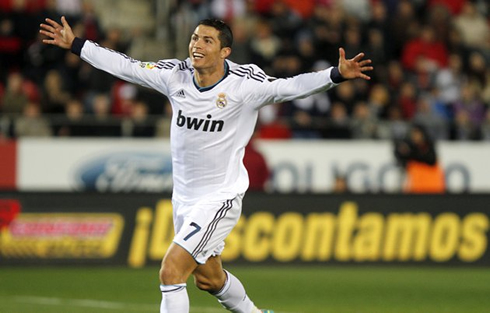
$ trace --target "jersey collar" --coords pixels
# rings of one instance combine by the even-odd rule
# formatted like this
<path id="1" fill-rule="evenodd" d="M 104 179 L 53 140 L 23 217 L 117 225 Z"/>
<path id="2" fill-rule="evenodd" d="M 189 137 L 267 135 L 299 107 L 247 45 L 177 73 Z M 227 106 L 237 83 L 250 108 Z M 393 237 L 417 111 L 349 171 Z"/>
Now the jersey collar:
<path id="1" fill-rule="evenodd" d="M 193 76 L 193 82 L 198 91 L 203 92 L 208 91 L 212 89 L 220 83 L 228 76 L 229 72 L 229 66 L 225 59 L 224 65 L 225 63 L 225 72 L 223 76 L 219 81 L 214 84 L 210 86 L 204 87 L 200 87 L 197 83 L 195 79 L 195 76 Z"/>

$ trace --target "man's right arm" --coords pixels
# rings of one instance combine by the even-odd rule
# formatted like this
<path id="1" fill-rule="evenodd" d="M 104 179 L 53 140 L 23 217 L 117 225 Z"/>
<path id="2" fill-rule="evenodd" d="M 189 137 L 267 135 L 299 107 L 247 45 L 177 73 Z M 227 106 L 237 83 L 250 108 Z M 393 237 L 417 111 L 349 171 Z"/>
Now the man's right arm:
<path id="1" fill-rule="evenodd" d="M 170 70 L 162 71 L 158 70 L 163 68 L 170 69 L 176 62 L 169 59 L 168 62 L 150 63 L 137 61 L 121 53 L 108 49 L 104 48 L 93 42 L 75 37 L 73 32 L 65 17 L 61 17 L 62 25 L 51 19 L 46 19 L 46 24 L 42 23 L 40 32 L 49 38 L 43 40 L 44 43 L 54 45 L 64 49 L 69 49 L 74 53 L 93 66 L 126 81 L 155 89 L 165 94 L 168 94 L 166 80 L 170 74 Z"/>
<path id="2" fill-rule="evenodd" d="M 158 63 L 148 62 L 141 62 L 131 58 L 124 54 L 101 46 L 91 41 L 75 38 L 72 45 L 71 50 L 75 54 L 79 55 L 82 59 L 96 68 L 100 69 L 128 82 L 137 84 L 157 90 L 167 95 L 167 83 L 166 79 L 170 76 L 171 72 L 169 69 L 177 64 L 177 60 L 165 60 Z"/>

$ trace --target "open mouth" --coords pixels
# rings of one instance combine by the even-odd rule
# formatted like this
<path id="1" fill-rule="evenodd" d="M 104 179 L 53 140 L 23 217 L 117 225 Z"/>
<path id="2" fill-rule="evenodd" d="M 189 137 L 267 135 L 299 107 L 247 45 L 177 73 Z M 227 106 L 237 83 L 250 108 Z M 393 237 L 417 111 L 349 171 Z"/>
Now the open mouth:
<path id="1" fill-rule="evenodd" d="M 192 55 L 194 59 L 198 60 L 204 58 L 204 55 L 200 53 L 194 52 Z"/>

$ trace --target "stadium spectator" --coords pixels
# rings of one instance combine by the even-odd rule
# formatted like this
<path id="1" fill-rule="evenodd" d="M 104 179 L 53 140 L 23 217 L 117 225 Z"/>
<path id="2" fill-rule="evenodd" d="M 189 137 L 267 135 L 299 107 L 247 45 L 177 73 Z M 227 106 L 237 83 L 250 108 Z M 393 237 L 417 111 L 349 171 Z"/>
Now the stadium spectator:
<path id="1" fill-rule="evenodd" d="M 248 63 L 251 57 L 250 52 L 250 47 L 249 43 L 250 39 L 250 32 L 249 27 L 250 27 L 247 23 L 247 21 L 241 18 L 238 18 L 233 21 L 231 26 L 234 36 L 234 45 L 235 49 L 232 55 L 230 56 L 230 60 L 239 63 Z"/>
<path id="2" fill-rule="evenodd" d="M 229 23 L 235 18 L 243 16 L 245 14 L 247 6 L 245 0 L 210 0 L 210 11 L 212 16 L 219 18 Z"/>
<path id="3" fill-rule="evenodd" d="M 439 6 L 446 8 L 451 14 L 455 16 L 460 14 L 463 8 L 463 7 L 468 0 L 429 0 L 428 3 L 429 8 Z"/>
<path id="4" fill-rule="evenodd" d="M 87 2 L 84 0 L 56 0 L 56 9 L 61 15 L 65 15 L 68 18 L 73 19 L 79 19 L 82 13 L 82 3 L 83 1 Z"/>
<path id="5" fill-rule="evenodd" d="M 433 72 L 443 67 L 447 66 L 448 55 L 447 50 L 442 41 L 435 37 L 434 29 L 431 26 L 427 25 L 421 28 L 419 36 L 407 42 L 404 46 L 402 52 L 402 63 L 406 69 L 414 72 L 424 70 L 429 72 Z"/>
<path id="6" fill-rule="evenodd" d="M 352 139 L 375 139 L 376 135 L 378 121 L 375 115 L 371 111 L 368 104 L 362 101 L 355 103 L 353 115 L 351 121 Z"/>
<path id="7" fill-rule="evenodd" d="M 463 84 L 464 75 L 463 72 L 463 64 L 461 56 L 458 54 L 451 54 L 449 57 L 448 67 L 442 69 L 437 73 L 435 82 L 435 86 L 439 92 L 439 98 L 448 106 L 450 106 L 456 102 L 459 98 L 461 88 Z"/>
<path id="8" fill-rule="evenodd" d="M 455 114 L 454 120 L 450 132 L 450 139 L 454 140 L 463 141 L 470 141 L 477 140 L 481 139 L 481 132 L 477 125 L 471 123 L 471 120 L 467 111 L 461 110 Z"/>
<path id="9" fill-rule="evenodd" d="M 93 97 L 92 104 L 92 109 L 94 116 L 94 123 L 90 127 L 92 136 L 111 137 L 116 137 L 121 136 L 121 127 L 119 123 L 112 118 L 111 113 L 111 102 L 109 96 L 105 94 L 97 94 Z"/>
<path id="10" fill-rule="evenodd" d="M 461 97 L 455 102 L 453 106 L 453 110 L 457 116 L 459 112 L 463 111 L 467 113 L 470 122 L 476 126 L 480 126 L 482 122 L 485 117 L 485 106 L 480 97 L 481 90 L 480 86 L 476 83 L 472 82 L 467 82 L 463 84 L 461 91 Z"/>
<path id="11" fill-rule="evenodd" d="M 22 113 L 29 100 L 28 96 L 23 87 L 24 82 L 24 78 L 19 72 L 13 72 L 9 74 L 5 91 L 1 100 L 0 101 L 0 108 L 3 113 L 10 114 L 18 114 Z"/>
<path id="12" fill-rule="evenodd" d="M 256 64 L 260 67 L 270 70 L 270 67 L 281 48 L 281 42 L 279 38 L 273 34 L 270 23 L 267 20 L 263 19 L 259 20 L 254 31 L 254 35 L 250 42 L 251 59 L 250 62 Z"/>
<path id="13" fill-rule="evenodd" d="M 387 114 L 387 119 L 379 121 L 377 128 L 377 138 L 382 139 L 392 139 L 397 140 L 401 139 L 405 137 L 408 130 L 408 126 L 407 122 L 403 120 L 401 110 L 398 106 L 392 105 L 388 107 Z"/>
<path id="14" fill-rule="evenodd" d="M 294 10 L 291 6 L 295 3 L 307 3 L 312 1 L 295 1 L 279 0 L 275 0 L 272 5 L 270 11 L 268 15 L 268 20 L 270 21 L 274 35 L 280 37 L 283 42 L 288 41 L 288 42 L 294 40 L 296 35 L 300 28 L 302 24 L 302 20 L 298 10 Z"/>
<path id="15" fill-rule="evenodd" d="M 456 17 L 454 21 L 454 25 L 461 34 L 465 45 L 472 49 L 477 49 L 481 48 L 485 49 L 489 48 L 490 27 L 484 17 L 477 9 L 475 5 L 472 1 L 466 1 L 463 7 L 461 14 Z"/>
<path id="16" fill-rule="evenodd" d="M 395 56 L 401 55 L 402 48 L 408 40 L 412 38 L 414 30 L 418 27 L 418 23 L 415 9 L 411 1 L 407 0 L 400 0 L 396 6 L 395 5 L 396 11 L 394 14 L 390 15 L 391 17 L 389 21 L 390 29 L 390 39 L 392 40 L 391 44 L 393 45 L 393 52 Z"/>
<path id="17" fill-rule="evenodd" d="M 344 84 L 339 85 L 331 94 L 332 96 L 332 102 L 341 102 L 344 107 L 348 116 L 350 116 L 352 113 L 354 105 L 358 99 L 357 98 L 356 90 L 353 83 L 349 81 Z"/>
<path id="18" fill-rule="evenodd" d="M 473 82 L 477 84 L 482 88 L 486 85 L 487 81 L 487 67 L 488 69 L 487 63 L 484 57 L 479 51 L 474 51 L 469 54 L 468 60 L 468 79 Z"/>
<path id="19" fill-rule="evenodd" d="M 134 103 L 131 108 L 131 114 L 130 118 L 131 122 L 131 129 L 130 136 L 139 138 L 144 137 L 154 137 L 156 129 L 154 123 L 149 119 L 148 114 L 148 105 L 144 102 L 140 100 Z"/>
<path id="20" fill-rule="evenodd" d="M 47 137 L 52 136 L 52 131 L 48 120 L 43 117 L 41 114 L 40 104 L 36 103 L 30 102 L 26 104 L 23 110 L 23 114 L 15 121 L 14 130 L 14 135 L 17 137 Z"/>
<path id="21" fill-rule="evenodd" d="M 429 95 L 422 95 L 424 96 L 418 97 L 416 105 L 417 106 L 417 110 L 412 120 L 415 124 L 422 126 L 430 137 L 436 140 L 447 139 L 448 137 L 448 131 L 445 119 L 445 116 L 441 112 L 437 110 L 437 98 L 433 97 Z"/>
<path id="22" fill-rule="evenodd" d="M 355 85 L 353 103 L 346 102 L 349 115 L 353 114 L 353 105 L 360 100 L 367 101 L 371 111 L 376 111 L 381 125 L 388 120 L 392 105 L 405 96 L 407 89 L 401 86 L 409 81 L 415 98 L 404 107 L 402 122 L 408 123 L 414 116 L 416 96 L 431 93 L 433 112 L 438 115 L 441 111 L 441 102 L 447 105 L 446 113 L 453 130 L 463 127 L 464 116 L 458 119 L 451 114 L 456 99 L 461 99 L 463 81 L 478 82 L 481 102 L 490 107 L 490 49 L 488 17 L 489 5 L 483 0 L 435 0 L 421 1 L 399 0 L 369 1 L 369 7 L 356 13 L 368 1 L 334 0 L 299 1 L 289 0 L 266 0 L 260 1 L 230 0 L 190 0 L 169 2 L 171 16 L 165 49 L 174 50 L 179 57 L 187 55 L 187 37 L 198 19 L 210 15 L 213 3 L 238 3 L 246 8 L 234 12 L 235 48 L 231 59 L 241 63 L 259 63 L 274 76 L 287 76 L 298 72 L 309 71 L 318 60 L 337 62 L 337 48 L 345 43 L 349 55 L 349 46 L 363 45 L 365 51 L 378 67 L 372 77 L 375 84 L 368 90 L 360 90 L 363 86 Z M 129 109 L 122 113 L 116 96 L 120 85 L 109 75 L 95 71 L 71 54 L 40 43 L 40 37 L 36 38 L 36 31 L 41 17 L 59 18 L 60 14 L 68 14 L 75 19 L 73 28 L 78 37 L 97 39 L 104 45 L 119 51 L 126 51 L 132 57 L 145 59 L 148 54 L 147 36 L 141 28 L 123 31 L 132 33 L 132 41 L 123 41 L 122 30 L 99 22 L 99 2 L 75 0 L 0 1 L 0 83 L 7 93 L 8 77 L 12 71 L 24 76 L 23 91 L 31 101 L 39 101 L 39 90 L 51 70 L 57 70 L 63 78 L 63 90 L 71 97 L 90 104 L 94 95 L 101 93 L 111 94 L 114 98 L 113 115 L 117 115 L 120 123 L 122 116 L 129 116 Z M 281 123 L 275 130 L 292 127 L 302 132 L 309 123 L 307 115 L 295 113 L 294 104 L 286 104 L 287 111 L 280 111 Z M 424 46 L 410 56 L 407 50 L 427 28 L 432 30 L 441 50 L 446 50 L 447 66 L 441 64 L 440 55 L 431 45 Z M 162 113 L 161 97 L 151 96 L 144 100 L 148 105 L 150 115 Z M 382 96 L 377 84 L 383 85 L 390 92 L 388 97 Z M 323 119 L 314 113 L 311 120 Z M 87 105 L 84 111 L 91 113 L 92 107 Z M 408 60 L 410 71 L 403 71 Z M 335 102 L 337 95 L 331 92 L 330 96 Z M 388 98 L 388 103 L 374 98 Z M 434 60 L 426 55 L 437 55 Z M 64 107 L 58 106 L 60 114 Z M 218 9 L 225 12 L 225 6 Z M 149 5 L 145 2 L 137 5 Z"/>
<path id="23" fill-rule="evenodd" d="M 57 136 L 64 137 L 86 137 L 90 135 L 90 129 L 88 126 L 88 122 L 85 118 L 83 108 L 83 104 L 79 100 L 75 99 L 70 99 L 67 103 L 65 109 L 65 117 L 59 125 L 55 125 L 54 129 Z"/>
<path id="24" fill-rule="evenodd" d="M 416 112 L 417 108 L 417 90 L 414 84 L 408 81 L 402 84 L 401 87 L 398 99 L 396 101 L 401 110 L 403 118 L 408 121 L 412 119 Z"/>
<path id="25" fill-rule="evenodd" d="M 0 16 L 0 77 L 4 76 L 9 68 L 21 66 L 21 58 L 22 40 L 16 28 L 16 23 L 13 16 L 9 14 L 3 13 Z"/>
<path id="26" fill-rule="evenodd" d="M 349 139 L 352 137 L 350 125 L 350 119 L 345 105 L 341 102 L 333 102 L 330 112 L 330 120 L 322 131 L 322 138 L 327 139 Z"/>
<path id="27" fill-rule="evenodd" d="M 43 92 L 41 103 L 43 113 L 50 113 L 59 114 L 65 112 L 65 106 L 67 102 L 70 98 L 70 94 L 66 91 L 63 85 L 63 79 L 59 71 L 55 70 L 50 70 L 47 74 L 45 78 Z"/>
<path id="28" fill-rule="evenodd" d="M 438 161 L 435 145 L 423 126 L 417 125 L 413 125 L 406 139 L 401 141 L 395 141 L 394 155 L 399 165 L 404 169 L 406 181 L 405 180 L 404 192 L 409 193 L 441 193 L 445 191 L 444 173 Z"/>

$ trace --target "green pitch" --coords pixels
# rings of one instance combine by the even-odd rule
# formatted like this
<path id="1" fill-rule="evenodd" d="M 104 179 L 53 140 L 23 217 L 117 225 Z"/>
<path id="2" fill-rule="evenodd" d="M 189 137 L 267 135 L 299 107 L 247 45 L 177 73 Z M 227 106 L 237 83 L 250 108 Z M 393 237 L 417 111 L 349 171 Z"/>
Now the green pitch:
<path id="1" fill-rule="evenodd" d="M 231 271 L 241 278 L 250 296 L 259 306 L 272 309 L 279 313 L 439 313 L 487 313 L 490 309 L 490 268 L 438 268 L 352 267 L 231 267 Z M 81 267 L 47 268 L 24 267 L 20 268 L 0 267 L 0 313 L 24 313 L 28 312 L 43 313 L 105 313 L 158 312 L 161 295 L 158 287 L 157 268 L 147 268 L 140 270 L 122 268 Z M 189 282 L 188 289 L 191 300 L 191 313 L 226 313 L 213 298 L 198 290 Z"/>

